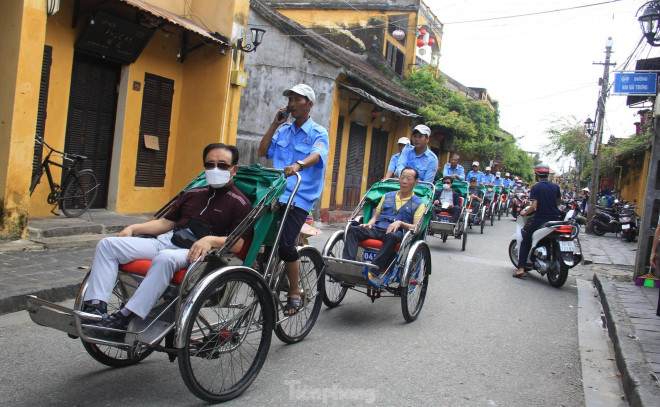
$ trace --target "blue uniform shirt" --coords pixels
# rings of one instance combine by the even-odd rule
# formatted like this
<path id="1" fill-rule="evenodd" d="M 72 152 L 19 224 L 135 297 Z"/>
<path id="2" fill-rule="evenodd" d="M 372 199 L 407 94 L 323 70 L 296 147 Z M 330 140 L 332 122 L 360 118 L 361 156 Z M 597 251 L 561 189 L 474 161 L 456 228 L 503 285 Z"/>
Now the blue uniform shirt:
<path id="1" fill-rule="evenodd" d="M 493 181 L 493 185 L 496 186 L 503 186 L 503 182 L 502 178 L 495 178 Z"/>
<path id="2" fill-rule="evenodd" d="M 391 157 L 387 170 L 393 172 L 391 173 L 397 174 L 397 173 L 396 169 L 399 158 L 401 154 L 402 153 L 396 153 Z"/>
<path id="3" fill-rule="evenodd" d="M 465 172 L 463 167 L 459 164 L 458 163 L 456 169 L 452 169 L 450 163 L 446 163 L 444 166 L 443 171 L 443 177 L 445 176 L 458 175 L 458 179 L 462 181 L 465 181 Z"/>
<path id="4" fill-rule="evenodd" d="M 397 173 L 400 174 L 405 167 L 410 167 L 416 169 L 419 175 L 419 181 L 434 182 L 436 173 L 438 168 L 438 160 L 436 155 L 427 147 L 426 151 L 419 155 L 416 154 L 414 146 L 408 145 L 401 152 L 397 165 Z"/>
<path id="5" fill-rule="evenodd" d="M 465 180 L 469 182 L 472 177 L 474 177 L 477 179 L 477 183 L 480 184 L 484 181 L 483 180 L 485 174 L 482 172 L 478 170 L 477 170 L 476 174 L 472 169 L 470 172 L 468 172 L 465 178 L 467 178 Z"/>
<path id="6" fill-rule="evenodd" d="M 311 167 L 305 168 L 299 172 L 301 176 L 301 183 L 294 200 L 295 206 L 310 212 L 315 202 L 321 195 L 323 187 L 325 170 L 327 163 L 329 140 L 327 130 L 310 118 L 296 131 L 295 123 L 285 124 L 278 129 L 273 137 L 267 153 L 267 159 L 273 158 L 273 167 L 283 169 L 299 160 L 303 159 L 315 152 L 320 155 L 320 161 Z M 296 177 L 292 176 L 287 179 L 287 187 L 279 202 L 287 203 L 296 182 Z"/>
<path id="7" fill-rule="evenodd" d="M 539 181 L 531 188 L 529 200 L 536 200 L 537 204 L 535 218 L 536 219 L 559 220 L 559 210 L 557 206 L 557 201 L 561 196 L 559 185 L 546 181 Z"/>
<path id="8" fill-rule="evenodd" d="M 509 188 L 511 185 L 512 181 L 510 179 L 506 178 L 505 177 L 503 181 L 503 185 L 505 188 Z"/>
<path id="9" fill-rule="evenodd" d="M 495 179 L 495 175 L 491 173 L 492 174 L 484 174 L 484 178 L 483 178 L 485 185 L 489 185 L 489 184 L 493 183 L 494 179 Z"/>

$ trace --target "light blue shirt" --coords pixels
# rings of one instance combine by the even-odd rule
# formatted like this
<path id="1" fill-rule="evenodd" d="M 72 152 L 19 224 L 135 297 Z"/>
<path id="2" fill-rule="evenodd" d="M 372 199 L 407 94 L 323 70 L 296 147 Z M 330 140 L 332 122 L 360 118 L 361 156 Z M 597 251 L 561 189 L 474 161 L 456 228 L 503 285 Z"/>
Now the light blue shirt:
<path id="1" fill-rule="evenodd" d="M 510 179 L 506 178 L 503 181 L 503 185 L 505 188 L 509 188 L 511 185 L 512 181 Z"/>
<path id="2" fill-rule="evenodd" d="M 458 163 L 455 169 L 451 169 L 451 163 L 447 163 L 444 165 L 443 172 L 443 177 L 445 176 L 458 175 L 458 179 L 462 181 L 465 181 L 465 172 L 463 167 L 459 164 Z"/>
<path id="3" fill-rule="evenodd" d="M 476 173 L 472 170 L 466 175 L 465 180 L 469 182 L 472 177 L 474 177 L 477 179 L 477 183 L 480 184 L 483 182 L 484 173 L 478 170 L 477 171 Z"/>
<path id="4" fill-rule="evenodd" d="M 503 182 L 502 178 L 495 178 L 493 182 L 493 185 L 496 186 L 503 186 Z"/>
<path id="5" fill-rule="evenodd" d="M 320 125 L 315 123 L 310 117 L 297 131 L 295 127 L 295 123 L 285 124 L 278 129 L 273 137 L 266 157 L 273 160 L 273 167 L 283 169 L 299 160 L 303 160 L 312 153 L 316 152 L 321 156 L 320 161 L 311 167 L 305 168 L 299 172 L 301 176 L 301 183 L 293 202 L 295 206 L 309 212 L 316 201 L 321 195 L 323 189 L 325 168 L 327 164 L 329 141 L 327 130 Z M 287 178 L 287 187 L 279 202 L 287 203 L 297 179 L 294 175 Z"/>
<path id="6" fill-rule="evenodd" d="M 491 173 L 492 174 L 484 174 L 484 176 L 483 180 L 486 186 L 487 185 L 492 184 L 495 178 L 495 175 Z"/>
<path id="7" fill-rule="evenodd" d="M 402 153 L 395 153 L 391 158 L 387 170 L 390 171 L 396 175 L 397 173 L 396 169 L 399 158 L 401 154 Z"/>
<path id="8" fill-rule="evenodd" d="M 427 147 L 426 151 L 419 155 L 416 154 L 414 146 L 410 145 L 406 147 L 405 146 L 400 155 L 397 166 L 397 173 L 400 174 L 405 167 L 410 167 L 416 169 L 419 175 L 419 181 L 434 182 L 436 173 L 438 168 L 438 160 L 436 155 Z"/>

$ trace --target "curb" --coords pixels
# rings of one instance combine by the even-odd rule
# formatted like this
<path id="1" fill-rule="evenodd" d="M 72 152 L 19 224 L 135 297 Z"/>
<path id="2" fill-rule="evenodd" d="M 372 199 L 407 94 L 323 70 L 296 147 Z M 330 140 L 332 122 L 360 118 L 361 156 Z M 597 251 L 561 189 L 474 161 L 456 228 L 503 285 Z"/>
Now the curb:
<path id="1" fill-rule="evenodd" d="M 607 324 L 608 333 L 614 347 L 616 363 L 622 375 L 621 379 L 628 402 L 631 407 L 660 406 L 660 390 L 652 378 L 650 368 L 631 327 L 631 322 L 624 310 L 619 298 L 614 284 L 594 274 L 593 281 L 599 293 Z"/>
<path id="2" fill-rule="evenodd" d="M 74 283 L 67 283 L 54 287 L 44 288 L 38 291 L 15 294 L 5 298 L 0 298 L 0 315 L 15 312 L 22 311 L 27 309 L 27 304 L 26 295 L 34 295 L 49 302 L 58 302 L 77 297 L 81 282 L 76 282 Z"/>

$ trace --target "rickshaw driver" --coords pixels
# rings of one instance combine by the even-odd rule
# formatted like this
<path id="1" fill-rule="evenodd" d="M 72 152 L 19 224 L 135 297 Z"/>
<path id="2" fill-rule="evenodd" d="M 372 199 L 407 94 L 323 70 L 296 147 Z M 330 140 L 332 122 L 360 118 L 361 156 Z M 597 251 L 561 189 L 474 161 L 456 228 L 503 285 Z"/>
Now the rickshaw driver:
<path id="1" fill-rule="evenodd" d="M 379 266 L 378 275 L 368 272 L 367 279 L 374 287 L 379 287 L 381 283 L 380 279 L 396 255 L 396 245 L 402 241 L 404 231 L 415 229 L 424 212 L 425 205 L 419 197 L 413 193 L 413 188 L 417 185 L 419 175 L 416 169 L 405 166 L 399 178 L 400 190 L 388 192 L 382 197 L 371 218 L 366 224 L 356 225 L 351 225 L 347 232 L 342 258 L 349 260 L 355 260 L 357 253 L 359 242 L 368 239 L 382 240 L 382 246 L 372 261 L 373 265 Z"/>
<path id="2" fill-rule="evenodd" d="M 405 167 L 413 168 L 418 172 L 418 177 L 421 181 L 434 182 L 438 166 L 438 158 L 428 146 L 430 140 L 431 130 L 428 126 L 421 124 L 415 127 L 412 132 L 412 145 L 406 146 L 402 151 L 399 158 L 396 169 L 397 174 L 401 174 Z"/>
<path id="3" fill-rule="evenodd" d="M 298 84 L 284 91 L 282 95 L 288 97 L 288 107 L 280 109 L 260 142 L 258 153 L 260 157 L 272 158 L 274 167 L 284 170 L 284 174 L 289 177 L 286 190 L 278 201 L 287 204 L 297 180 L 291 177 L 297 171 L 301 177 L 301 183 L 286 220 L 281 226 L 282 230 L 278 251 L 280 259 L 285 262 L 285 268 L 289 283 L 288 299 L 283 311 L 288 316 L 296 314 L 303 306 L 299 290 L 299 256 L 296 246 L 298 236 L 307 216 L 322 193 L 327 162 L 329 141 L 327 129 L 311 120 L 310 113 L 315 101 L 315 93 L 311 87 L 305 84 Z M 295 119 L 294 123 L 284 124 L 288 118 L 287 111 Z M 283 216 L 286 207 L 282 206 L 279 210 Z"/>
<path id="4" fill-rule="evenodd" d="M 209 249 L 222 247 L 231 231 L 235 229 L 252 210 L 251 202 L 234 186 L 232 179 L 236 172 L 239 155 L 237 147 L 214 142 L 202 151 L 208 186 L 191 189 L 178 198 L 163 218 L 127 226 L 117 236 L 102 239 L 97 246 L 88 282 L 89 286 L 84 299 L 84 311 L 104 316 L 99 326 L 117 329 L 126 329 L 132 318 L 136 316 L 145 319 L 158 299 L 166 289 L 175 272 L 190 265 L 192 261 L 203 260 Z M 134 294 L 122 309 L 108 316 L 107 303 L 116 281 L 119 266 L 135 260 L 153 260 L 146 275 Z M 179 242 L 170 231 L 190 227 L 191 222 L 208 226 L 207 235 L 198 239 L 188 248 L 177 246 L 172 240 Z M 229 251 L 239 253 L 244 239 L 240 239 Z M 158 236 L 154 238 L 134 237 L 137 233 Z"/>
<path id="5" fill-rule="evenodd" d="M 479 213 L 480 206 L 483 201 L 483 192 L 477 188 L 478 180 L 475 176 L 470 178 L 470 183 L 468 191 L 468 197 L 471 201 L 471 208 L 472 206 L 471 214 L 474 215 Z M 469 216 L 469 223 L 472 224 L 473 222 L 473 216 Z"/>

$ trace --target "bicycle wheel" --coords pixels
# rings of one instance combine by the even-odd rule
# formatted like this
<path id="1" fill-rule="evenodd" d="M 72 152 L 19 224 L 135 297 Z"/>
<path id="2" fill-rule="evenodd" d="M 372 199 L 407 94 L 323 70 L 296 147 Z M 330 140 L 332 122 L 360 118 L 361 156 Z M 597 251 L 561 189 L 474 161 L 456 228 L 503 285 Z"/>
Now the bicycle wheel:
<path id="1" fill-rule="evenodd" d="M 60 210 L 68 217 L 77 217 L 89 209 L 98 194 L 99 184 L 98 179 L 93 170 L 85 169 L 71 176 L 65 181 L 59 201 Z"/>
<path id="2" fill-rule="evenodd" d="M 303 304 L 302 309 L 292 316 L 285 316 L 282 310 L 286 304 L 288 296 L 288 287 L 281 283 L 286 281 L 282 262 L 280 266 L 282 274 L 277 288 L 278 308 L 278 321 L 275 331 L 278 338 L 285 343 L 295 343 L 303 340 L 313 327 L 320 311 L 325 283 L 323 275 L 324 262 L 319 252 L 311 247 L 299 248 L 299 288 Z"/>
<path id="3" fill-rule="evenodd" d="M 133 365 L 138 363 L 144 359 L 152 353 L 154 349 L 148 348 L 143 348 L 137 356 L 132 351 L 115 347 L 86 342 L 82 341 L 85 350 L 97 361 L 107 366 L 114 367 L 124 367 Z M 107 313 L 111 314 L 122 309 L 128 300 L 128 296 L 122 283 L 118 280 L 115 285 L 107 304 Z M 89 275 L 89 273 L 82 284 L 84 287 Z M 83 292 L 81 298 L 85 298 Z"/>
<path id="4" fill-rule="evenodd" d="M 178 350 L 178 360 L 180 373 L 186 386 L 195 396 L 212 403 L 226 401 L 237 397 L 250 386 L 263 366 L 269 350 L 274 322 L 273 302 L 268 287 L 254 276 L 242 270 L 237 270 L 219 276 L 205 288 L 193 304 L 189 322 L 184 324 L 183 330 L 186 346 Z"/>
<path id="5" fill-rule="evenodd" d="M 347 292 L 348 288 L 342 285 L 337 281 L 326 274 L 324 278 L 325 288 L 324 286 L 323 302 L 327 307 L 332 308 L 338 306 L 345 296 Z M 341 234 L 337 235 L 335 240 L 331 243 L 327 253 L 328 256 L 331 256 L 341 258 L 342 252 L 344 248 L 344 237 L 343 232 Z"/>
<path id="6" fill-rule="evenodd" d="M 415 320 L 421 311 L 424 301 L 428 284 L 428 278 L 431 268 L 431 259 L 428 245 L 422 244 L 416 247 L 413 253 L 411 265 L 405 282 L 407 287 L 401 289 L 401 305 L 404 318 L 407 322 L 411 322 Z"/>

